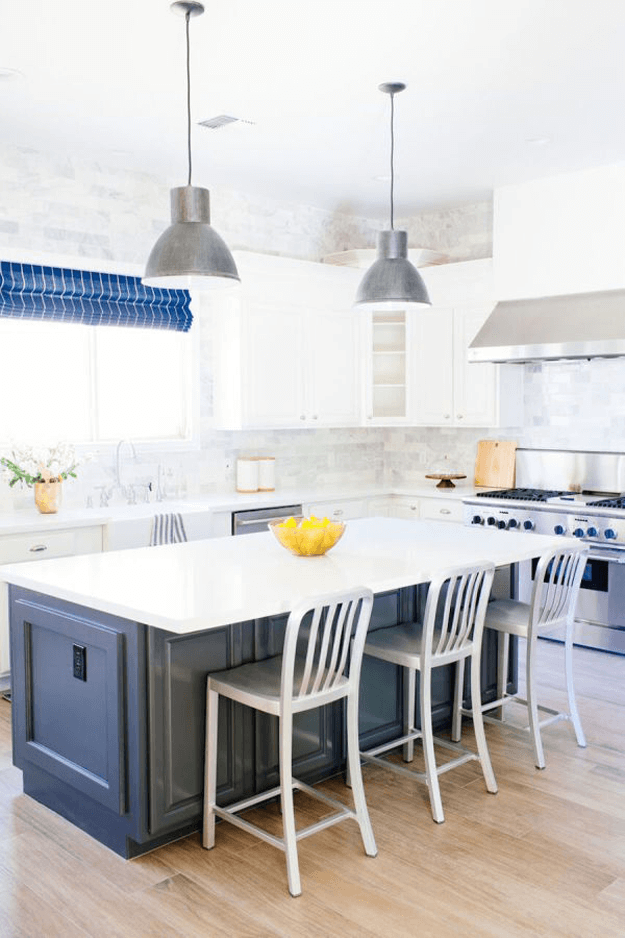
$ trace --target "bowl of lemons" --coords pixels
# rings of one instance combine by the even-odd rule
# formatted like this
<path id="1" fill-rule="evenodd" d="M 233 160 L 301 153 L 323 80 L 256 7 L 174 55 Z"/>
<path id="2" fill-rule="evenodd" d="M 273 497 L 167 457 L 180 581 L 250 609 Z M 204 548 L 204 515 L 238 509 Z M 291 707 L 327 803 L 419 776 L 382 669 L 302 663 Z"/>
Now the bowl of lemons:
<path id="1" fill-rule="evenodd" d="M 335 545 L 341 537 L 345 528 L 345 523 L 332 521 L 326 517 L 319 519 L 312 515 L 308 518 L 300 516 L 291 517 L 285 520 L 278 520 L 269 522 L 269 527 L 280 544 L 297 556 L 302 556 L 306 557 L 323 555 Z"/>

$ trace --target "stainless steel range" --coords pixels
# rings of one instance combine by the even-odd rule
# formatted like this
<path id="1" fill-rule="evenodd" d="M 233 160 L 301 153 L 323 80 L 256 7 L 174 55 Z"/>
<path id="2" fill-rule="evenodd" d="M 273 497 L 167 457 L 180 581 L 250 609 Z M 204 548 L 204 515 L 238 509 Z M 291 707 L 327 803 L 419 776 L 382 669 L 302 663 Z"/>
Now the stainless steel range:
<path id="1" fill-rule="evenodd" d="M 625 494 L 625 454 L 576 452 L 548 450 L 518 450 L 516 472 L 519 488 L 483 492 L 464 500 L 464 524 L 480 524 L 505 530 L 575 537 L 589 546 L 590 551 L 576 610 L 575 644 L 625 654 Z M 529 601 L 535 564 L 519 564 L 516 590 L 519 600 Z"/>

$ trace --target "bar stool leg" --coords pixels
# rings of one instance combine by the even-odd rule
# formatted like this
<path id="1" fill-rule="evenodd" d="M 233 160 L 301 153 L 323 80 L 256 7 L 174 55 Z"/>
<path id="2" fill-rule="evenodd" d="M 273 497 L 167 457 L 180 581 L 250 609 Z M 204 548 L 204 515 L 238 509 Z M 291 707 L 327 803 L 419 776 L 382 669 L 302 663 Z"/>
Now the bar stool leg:
<path id="1" fill-rule="evenodd" d="M 498 659 L 497 668 L 497 699 L 503 699 L 507 691 L 509 660 L 510 637 L 508 633 L 502 632 L 498 632 L 497 637 L 497 655 Z M 494 717 L 505 723 L 505 707 L 503 706 L 493 711 Z"/>
<path id="2" fill-rule="evenodd" d="M 355 695 L 349 695 L 347 702 L 347 745 L 348 775 L 351 785 L 356 813 L 366 854 L 373 857 L 377 855 L 377 848 L 366 803 L 360 761 L 359 749 L 358 698 L 354 699 Z"/>
<path id="3" fill-rule="evenodd" d="M 461 658 L 456 664 L 454 690 L 451 738 L 453 742 L 460 742 L 462 734 L 462 718 L 461 709 L 463 705 L 464 676 L 465 670 L 465 659 Z"/>
<path id="4" fill-rule="evenodd" d="M 572 658 L 573 646 L 573 630 L 574 624 L 571 620 L 567 625 L 565 637 L 565 668 L 567 692 L 569 705 L 569 713 L 574 729 L 578 745 L 584 749 L 587 745 L 581 722 L 576 702 L 573 678 L 573 662 Z"/>
<path id="5" fill-rule="evenodd" d="M 219 694 L 207 688 L 206 733 L 206 738 L 204 776 L 204 796 L 203 829 L 202 843 L 204 848 L 209 849 L 213 848 L 215 843 L 215 819 L 214 808 L 216 800 L 217 752 L 218 712 Z"/>
<path id="6" fill-rule="evenodd" d="M 415 729 L 415 705 L 416 683 L 416 670 L 409 668 L 403 668 L 404 686 L 404 736 Z M 403 762 L 412 762 L 414 757 L 414 740 L 411 740 L 403 745 Z"/>
<path id="7" fill-rule="evenodd" d="M 471 689 L 472 711 L 477 750 L 487 790 L 492 793 L 497 793 L 498 787 L 492 767 L 484 730 L 483 715 L 481 705 L 481 663 L 480 656 L 476 654 L 471 654 Z"/>
<path id="8" fill-rule="evenodd" d="M 431 670 L 427 668 L 420 672 L 421 729 L 427 781 L 429 792 L 433 819 L 438 823 L 442 823 L 444 818 L 438 778 L 434 748 L 432 724 L 431 701 Z"/>
<path id="9" fill-rule="evenodd" d="M 534 661 L 536 648 L 536 640 L 534 636 L 528 635 L 526 654 L 526 682 L 527 704 L 529 720 L 529 726 L 534 752 L 536 768 L 545 769 L 545 762 L 540 730 L 537 699 L 536 694 Z"/>
<path id="10" fill-rule="evenodd" d="M 281 803 L 284 840 L 289 890 L 292 896 L 299 896 L 301 891 L 294 812 L 292 776 L 292 718 L 281 715 L 279 719 L 280 780 L 281 790 Z"/>

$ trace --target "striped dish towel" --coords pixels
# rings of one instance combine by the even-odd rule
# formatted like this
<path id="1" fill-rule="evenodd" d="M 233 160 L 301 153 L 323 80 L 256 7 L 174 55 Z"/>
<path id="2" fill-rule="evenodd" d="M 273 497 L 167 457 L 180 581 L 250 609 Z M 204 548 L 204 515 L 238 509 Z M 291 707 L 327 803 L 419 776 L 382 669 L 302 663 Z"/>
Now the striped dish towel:
<path id="1" fill-rule="evenodd" d="M 181 514 L 177 513 L 170 513 L 168 514 L 160 514 L 154 516 L 150 541 L 150 546 L 179 543 L 180 542 L 186 542 L 187 538 Z"/>

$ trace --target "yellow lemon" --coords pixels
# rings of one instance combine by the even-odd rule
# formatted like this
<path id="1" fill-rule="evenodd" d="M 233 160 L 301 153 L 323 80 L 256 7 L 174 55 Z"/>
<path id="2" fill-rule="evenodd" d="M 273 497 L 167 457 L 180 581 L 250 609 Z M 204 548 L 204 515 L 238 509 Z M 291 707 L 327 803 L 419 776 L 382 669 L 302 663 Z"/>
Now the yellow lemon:
<path id="1" fill-rule="evenodd" d="M 281 526 L 282 527 L 291 528 L 295 528 L 297 527 L 297 523 L 294 517 L 290 516 Z"/>

